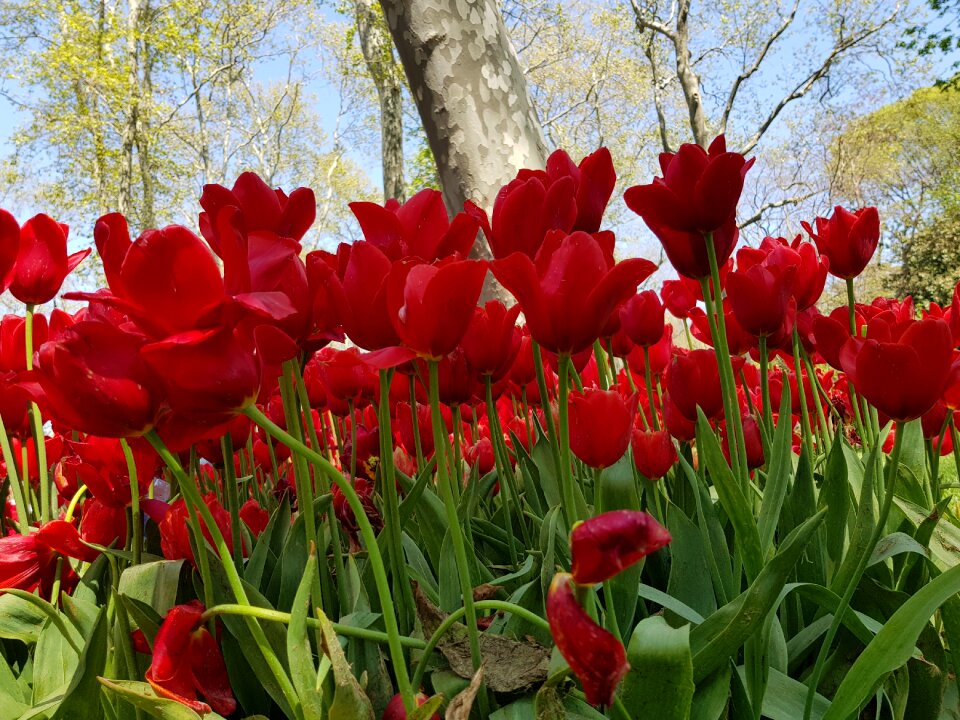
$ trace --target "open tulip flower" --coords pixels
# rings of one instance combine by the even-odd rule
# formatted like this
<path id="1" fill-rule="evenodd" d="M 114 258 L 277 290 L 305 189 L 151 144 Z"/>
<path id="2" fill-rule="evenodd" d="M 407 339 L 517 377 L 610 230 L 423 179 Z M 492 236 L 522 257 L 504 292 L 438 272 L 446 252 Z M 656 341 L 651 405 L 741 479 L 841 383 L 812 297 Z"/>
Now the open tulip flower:
<path id="1" fill-rule="evenodd" d="M 647 513 L 639 511 L 618 510 L 606 512 L 575 525 L 571 535 L 572 577 L 577 584 L 586 585 L 603 582 L 652 553 L 667 545 L 671 539 L 669 532 Z"/>

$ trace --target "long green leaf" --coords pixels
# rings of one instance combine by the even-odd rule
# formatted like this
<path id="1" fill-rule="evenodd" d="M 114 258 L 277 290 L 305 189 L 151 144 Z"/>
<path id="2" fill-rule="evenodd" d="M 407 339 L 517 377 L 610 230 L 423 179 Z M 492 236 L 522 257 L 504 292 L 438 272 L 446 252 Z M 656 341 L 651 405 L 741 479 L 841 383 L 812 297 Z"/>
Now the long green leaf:
<path id="1" fill-rule="evenodd" d="M 768 553 L 772 548 L 781 510 L 789 487 L 792 473 L 792 437 L 793 417 L 791 411 L 791 395 L 788 383 L 784 383 L 782 393 L 778 424 L 774 433 L 770 457 L 767 466 L 766 482 L 758 520 L 758 526 L 761 548 L 764 554 Z"/>
<path id="2" fill-rule="evenodd" d="M 641 621 L 635 628 L 627 650 L 630 669 L 623 681 L 620 690 L 620 695 L 631 716 L 638 718 L 655 716 L 660 720 L 688 720 L 694 693 L 693 668 L 689 639 L 689 624 L 676 629 L 669 626 L 663 616 L 652 616 Z"/>

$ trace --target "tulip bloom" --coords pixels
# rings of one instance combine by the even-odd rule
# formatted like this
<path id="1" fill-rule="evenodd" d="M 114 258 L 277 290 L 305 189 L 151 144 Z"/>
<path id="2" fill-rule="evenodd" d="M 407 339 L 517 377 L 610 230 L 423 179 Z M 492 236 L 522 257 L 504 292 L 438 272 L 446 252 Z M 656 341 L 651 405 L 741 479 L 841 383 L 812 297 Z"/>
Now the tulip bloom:
<path id="1" fill-rule="evenodd" d="M 184 499 L 179 497 L 171 506 L 158 501 L 144 501 L 145 512 L 158 523 L 160 533 L 162 554 L 167 560 L 186 559 L 196 568 L 197 564 L 189 538 L 188 521 L 189 514 Z M 233 542 L 230 513 L 219 503 L 214 493 L 207 493 L 204 500 L 228 546 L 232 546 Z M 200 518 L 202 533 L 205 539 L 212 545 L 213 539 L 205 522 Z"/>
<path id="2" fill-rule="evenodd" d="M 617 687 L 629 669 L 624 646 L 612 634 L 595 623 L 577 602 L 573 589 L 573 577 L 565 572 L 554 575 L 546 600 L 546 612 L 552 635 L 558 649 L 584 687 L 587 702 L 595 706 L 612 704 Z"/>
<path id="3" fill-rule="evenodd" d="M 405 261 L 395 266 L 388 281 L 388 307 L 394 328 L 404 345 L 424 357 L 437 359 L 451 353 L 463 337 L 472 318 L 483 284 L 487 268 L 485 262 L 473 260 L 446 260 L 434 265 L 428 265 Z"/>
<path id="4" fill-rule="evenodd" d="M 383 206 L 369 202 L 352 202 L 349 207 L 357 219 L 366 241 L 376 246 L 393 261 L 415 258 L 426 264 L 454 254 L 464 258 L 468 256 L 474 244 L 479 226 L 477 220 L 464 212 L 449 220 L 441 191 L 427 188 L 420 191 L 401 205 L 397 200 L 391 199 Z"/>
<path id="5" fill-rule="evenodd" d="M 652 290 L 647 290 L 636 295 L 629 299 L 620 307 L 619 314 L 621 327 L 631 341 L 642 347 L 648 347 L 657 343 L 662 339 L 664 332 L 664 307 L 657 293 Z"/>
<path id="6" fill-rule="evenodd" d="M 869 207 L 851 212 L 837 205 L 831 218 L 816 217 L 816 232 L 806 221 L 800 224 L 814 240 L 821 255 L 829 259 L 829 273 L 841 279 L 853 279 L 863 271 L 875 252 L 878 245 L 880 233 L 879 215 L 876 207 Z"/>
<path id="7" fill-rule="evenodd" d="M 515 179 L 501 189 L 494 202 L 491 221 L 485 211 L 470 201 L 465 203 L 465 211 L 475 218 L 484 232 L 494 258 L 503 259 L 515 252 L 521 252 L 532 259 L 536 256 L 546 236 L 555 229 L 565 234 L 575 231 L 594 233 L 599 231 L 603 213 L 614 189 L 616 176 L 609 150 L 601 148 L 575 165 L 564 150 L 557 150 L 548 158 L 546 171 L 522 169 Z"/>
<path id="8" fill-rule="evenodd" d="M 632 258 L 614 264 L 612 235 L 593 236 L 583 232 L 576 232 L 568 236 L 558 233 L 549 234 L 536 256 L 536 261 L 521 253 L 514 253 L 506 258 L 492 262 L 492 271 L 501 284 L 517 298 L 523 310 L 531 336 L 548 351 L 573 354 L 588 348 L 599 337 L 606 320 L 619 305 L 635 293 L 637 286 L 657 268 L 646 259 Z"/>
<path id="9" fill-rule="evenodd" d="M 858 392 L 883 414 L 896 421 L 903 422 L 918 418 L 933 407 L 943 394 L 954 362 L 953 341 L 949 326 L 944 320 L 929 318 L 924 320 L 893 324 L 877 320 L 869 324 L 867 339 L 849 338 L 841 349 L 840 360 L 844 370 Z"/>
<path id="10" fill-rule="evenodd" d="M 649 480 L 659 479 L 665 476 L 677 461 L 677 454 L 668 431 L 646 431 L 639 429 L 634 429 L 632 434 L 631 445 L 633 452 L 633 459 L 638 471 Z"/>
<path id="11" fill-rule="evenodd" d="M 723 399 L 716 353 L 712 350 L 695 350 L 675 357 L 667 373 L 666 380 L 667 390 L 676 407 L 686 419 L 696 422 L 698 405 L 709 420 L 716 417 L 723 411 Z"/>
<path id="12" fill-rule="evenodd" d="M 573 578 L 578 585 L 586 585 L 604 582 L 637 562 L 644 557 L 667 545 L 671 539 L 670 533 L 646 512 L 615 509 L 574 525 L 570 540 Z"/>
<path id="13" fill-rule="evenodd" d="M 796 312 L 796 301 L 792 294 L 797 268 L 794 264 L 785 266 L 770 261 L 772 255 L 765 255 L 761 258 L 751 257 L 750 248 L 738 253 L 738 268 L 727 276 L 726 287 L 732 310 L 740 326 L 752 335 L 765 336 L 780 333 L 788 334 L 792 332 L 793 322 Z"/>
<path id="14" fill-rule="evenodd" d="M 9 288 L 12 295 L 25 304 L 38 305 L 50 301 L 59 291 L 66 277 L 91 252 L 89 248 L 68 256 L 67 251 L 68 226 L 57 222 L 45 214 L 38 214 L 19 227 L 13 217 L 5 211 L 0 210 L 0 291 Z"/>
<path id="15" fill-rule="evenodd" d="M 746 161 L 742 155 L 726 151 L 725 138 L 721 135 L 714 140 L 707 151 L 694 144 L 683 144 L 676 154 L 664 153 L 659 156 L 663 178 L 655 177 L 652 183 L 629 188 L 624 195 L 627 206 L 640 216 L 660 241 L 669 260 L 680 275 L 695 279 L 706 278 L 711 274 L 704 235 L 711 234 L 718 264 L 722 266 L 731 255 L 738 238 L 735 215 L 745 176 L 755 160 Z"/>
<path id="16" fill-rule="evenodd" d="M 630 442 L 631 429 L 636 415 L 637 401 L 636 393 L 627 399 L 615 389 L 605 391 L 593 388 L 585 388 L 583 392 L 571 392 L 569 398 L 569 418 L 570 448 L 574 455 L 589 466 L 596 468 L 608 467 L 614 464 L 623 456 Z"/>
<path id="17" fill-rule="evenodd" d="M 198 599 L 185 604 L 175 606 L 167 613 L 154 640 L 152 661 L 146 673 L 147 680 L 159 696 L 174 700 L 202 715 L 211 711 L 227 716 L 235 711 L 237 704 L 231 689 L 223 656 L 215 638 L 207 629 L 202 617 L 205 607 Z M 198 699 L 202 696 L 206 702 Z"/>
<path id="18" fill-rule="evenodd" d="M 402 695 L 396 694 L 387 705 L 381 720 L 407 720 L 408 716 L 404 705 Z M 422 693 L 418 693 L 415 698 L 417 708 L 423 705 L 430 699 Z M 429 720 L 441 720 L 439 713 L 435 713 Z"/>
<path id="19" fill-rule="evenodd" d="M 95 560 L 100 553 L 82 544 L 77 528 L 65 520 L 55 520 L 45 524 L 36 531 L 28 535 L 11 535 L 0 538 L 0 589 L 13 588 L 31 592 L 39 588 L 40 594 L 46 598 L 50 597 L 55 579 L 58 554 L 89 562 Z M 64 592 L 71 592 L 78 579 L 68 563 L 64 563 L 61 576 L 61 587 Z"/>
<path id="20" fill-rule="evenodd" d="M 483 307 L 475 308 L 472 319 L 462 340 L 461 345 L 469 365 L 476 374 L 482 376 L 490 376 L 492 382 L 497 382 L 509 371 L 520 350 L 521 341 L 519 334 L 515 332 L 515 324 L 520 311 L 520 305 L 514 305 L 508 309 L 498 300 L 488 301 Z"/>

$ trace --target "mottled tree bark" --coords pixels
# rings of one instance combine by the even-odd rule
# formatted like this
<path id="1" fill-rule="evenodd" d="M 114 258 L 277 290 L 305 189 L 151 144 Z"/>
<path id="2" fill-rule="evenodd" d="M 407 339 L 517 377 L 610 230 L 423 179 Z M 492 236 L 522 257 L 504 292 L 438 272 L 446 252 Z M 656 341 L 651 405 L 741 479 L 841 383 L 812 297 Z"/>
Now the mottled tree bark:
<path id="1" fill-rule="evenodd" d="M 384 200 L 394 198 L 402 202 L 405 197 L 403 149 L 402 80 L 393 52 L 393 43 L 376 0 L 354 0 L 355 16 L 361 48 L 367 68 L 377 90 L 380 108 L 382 149 L 382 165 Z"/>
<path id="2" fill-rule="evenodd" d="M 513 178 L 520 167 L 544 167 L 547 155 L 543 131 L 529 95 L 524 77 L 495 0 L 380 0 L 435 159 L 448 211 L 454 215 L 468 198 L 489 209 L 499 188 Z M 484 244 L 478 242 L 477 247 L 488 253 Z"/>

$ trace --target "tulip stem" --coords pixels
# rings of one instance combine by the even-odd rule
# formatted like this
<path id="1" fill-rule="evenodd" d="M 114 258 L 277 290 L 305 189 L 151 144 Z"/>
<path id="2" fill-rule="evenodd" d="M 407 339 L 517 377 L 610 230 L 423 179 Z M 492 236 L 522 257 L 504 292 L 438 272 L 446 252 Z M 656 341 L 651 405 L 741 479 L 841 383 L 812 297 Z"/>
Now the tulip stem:
<path id="1" fill-rule="evenodd" d="M 44 523 L 51 519 L 51 497 L 42 419 L 39 408 L 35 402 L 30 402 L 30 413 L 35 441 L 40 489 L 40 521 Z M 34 305 L 30 303 L 26 304 L 25 326 L 25 340 L 26 368 L 28 372 L 33 370 L 33 333 Z"/>
<path id="2" fill-rule="evenodd" d="M 559 444 L 562 500 L 564 505 L 563 510 L 567 523 L 568 531 L 572 531 L 574 525 L 578 519 L 578 515 L 575 500 L 569 438 L 569 381 L 570 359 L 569 353 L 559 353 L 559 397 L 558 404 L 559 426 Z M 547 408 L 547 415 L 551 413 Z"/>
<path id="3" fill-rule="evenodd" d="M 29 508 L 17 469 L 17 464 L 3 420 L 0 415 L 0 448 L 6 468 L 7 477 L 13 492 L 17 511 L 17 524 L 21 535 L 26 535 L 29 531 Z"/>
<path id="4" fill-rule="evenodd" d="M 759 365 L 762 413 L 763 423 L 767 434 L 772 437 L 773 427 L 769 385 L 768 366 L 768 345 L 766 335 L 760 335 L 758 339 L 759 359 Z"/>
<path id="5" fill-rule="evenodd" d="M 819 651 L 813 670 L 809 679 L 804 709 L 803 720 L 809 720 L 816 693 L 830 648 L 848 608 L 853 595 L 866 569 L 873 552 L 884 533 L 886 524 L 891 508 L 896 488 L 903 435 L 898 423 L 896 430 L 894 444 L 887 467 L 887 480 L 883 504 L 869 541 L 862 551 L 855 569 L 848 581 L 843 595 L 833 615 L 833 619 Z"/>
<path id="6" fill-rule="evenodd" d="M 654 431 L 660 430 L 653 389 L 652 372 L 650 365 L 650 352 L 648 346 L 643 346 L 644 362 L 644 377 L 650 412 L 652 426 Z M 641 415 L 645 415 L 644 414 L 641 407 Z"/>
<path id="7" fill-rule="evenodd" d="M 800 341 L 799 334 L 795 326 L 793 332 L 793 347 L 794 367 L 798 390 L 799 400 L 801 411 L 802 433 L 802 441 L 811 460 L 815 458 L 812 448 L 812 444 L 813 432 L 809 412 L 805 390 L 803 384 L 802 366 L 800 356 Z"/>
<path id="8" fill-rule="evenodd" d="M 439 393 L 439 361 L 429 359 L 429 393 L 437 472 L 438 478 L 437 483 L 444 505 L 448 529 L 453 547 L 461 589 L 462 599 L 467 621 L 467 631 L 474 672 L 480 669 L 482 662 L 476 613 L 470 569 L 465 547 L 464 537 L 453 494 L 453 480 L 444 461 L 448 439 L 440 408 Z M 478 696 L 481 718 L 488 716 L 488 704 L 485 691 L 481 691 Z"/>
<path id="9" fill-rule="evenodd" d="M 415 670 L 413 678 L 414 687 L 420 687 L 430 658 L 444 636 L 466 613 L 466 608 L 459 608 L 446 617 L 433 633 L 423 648 L 423 652 Z M 550 633 L 549 623 L 544 619 L 523 607 L 509 602 L 497 600 L 485 600 L 474 603 L 477 610 L 492 610 L 500 612 L 509 612 L 544 631 Z"/>
<path id="10" fill-rule="evenodd" d="M 125 439 L 120 439 L 120 443 L 127 466 L 131 497 L 132 550 L 133 560 L 133 565 L 140 565 L 141 557 L 143 541 L 143 524 L 140 506 L 140 494 L 137 467 L 128 443 Z"/>
<path id="11" fill-rule="evenodd" d="M 417 411 L 416 377 L 412 372 L 409 377 L 410 413 L 411 411 L 412 431 L 415 447 L 417 474 L 425 466 L 425 462 L 422 443 L 419 428 L 419 415 Z"/>
<path id="12" fill-rule="evenodd" d="M 513 532 L 512 507 L 514 503 L 519 514 L 518 519 L 525 547 L 531 547 L 531 543 L 522 509 L 522 504 L 510 460 L 492 391 L 492 379 L 490 375 L 485 375 L 485 394 L 490 432 L 498 474 L 498 478 L 501 482 L 501 489 L 505 492 L 504 499 L 508 540 L 511 562 L 514 567 L 518 567 L 518 554 L 515 546 L 516 540 Z"/>
<path id="13" fill-rule="evenodd" d="M 324 470 L 339 488 L 354 514 L 368 554 L 368 561 L 373 572 L 377 592 L 381 605 L 385 628 L 389 639 L 389 650 L 400 693 L 404 699 L 404 704 L 410 712 L 414 707 L 414 699 L 404 658 L 395 609 L 384 565 L 375 534 L 359 498 L 352 484 L 324 457 L 275 424 L 252 403 L 243 412 L 273 438 L 280 441 L 294 452 L 303 456 Z"/>
<path id="14" fill-rule="evenodd" d="M 557 471 L 562 473 L 561 459 L 556 440 L 557 432 L 550 407 L 550 400 L 546 384 L 545 368 L 541 349 L 537 341 L 531 341 L 538 391 L 540 395 L 540 405 L 544 410 L 544 419 L 550 439 L 550 445 Z M 535 440 L 531 436 L 527 438 L 531 448 Z"/>
<path id="15" fill-rule="evenodd" d="M 202 516 L 217 549 L 230 589 L 239 604 L 249 606 L 250 602 L 243 587 L 243 582 L 233 562 L 231 552 L 210 509 L 203 500 L 197 487 L 186 474 L 176 457 L 172 454 L 153 429 L 144 435 L 177 479 L 185 500 L 194 506 L 195 510 Z M 299 706 L 299 700 L 295 689 L 268 641 L 262 627 L 252 618 L 247 618 L 246 625 L 263 656 L 267 666 L 273 675 L 288 705 L 294 710 Z M 198 553 L 204 553 L 202 533 L 198 539 Z M 209 580 L 204 578 L 206 587 Z"/>
<path id="16" fill-rule="evenodd" d="M 239 571 L 243 566 L 243 541 L 241 532 L 240 505 L 235 469 L 233 461 L 233 446 L 231 434 L 229 430 L 221 438 L 221 449 L 224 465 L 222 483 L 231 519 L 231 530 L 234 562 Z"/>
<path id="17" fill-rule="evenodd" d="M 410 629 L 410 619 L 415 615 L 415 605 L 407 572 L 402 542 L 402 532 L 399 508 L 399 500 L 392 451 L 392 433 L 390 409 L 390 389 L 393 370 L 381 370 L 379 374 L 380 401 L 378 406 L 379 418 L 380 465 L 382 483 L 381 492 L 385 507 L 387 536 L 389 540 L 388 546 L 388 558 L 393 574 L 394 586 L 397 591 L 399 603 L 399 620 L 402 634 L 407 635 Z M 356 456 L 356 442 L 354 438 L 354 449 L 351 455 Z"/>

